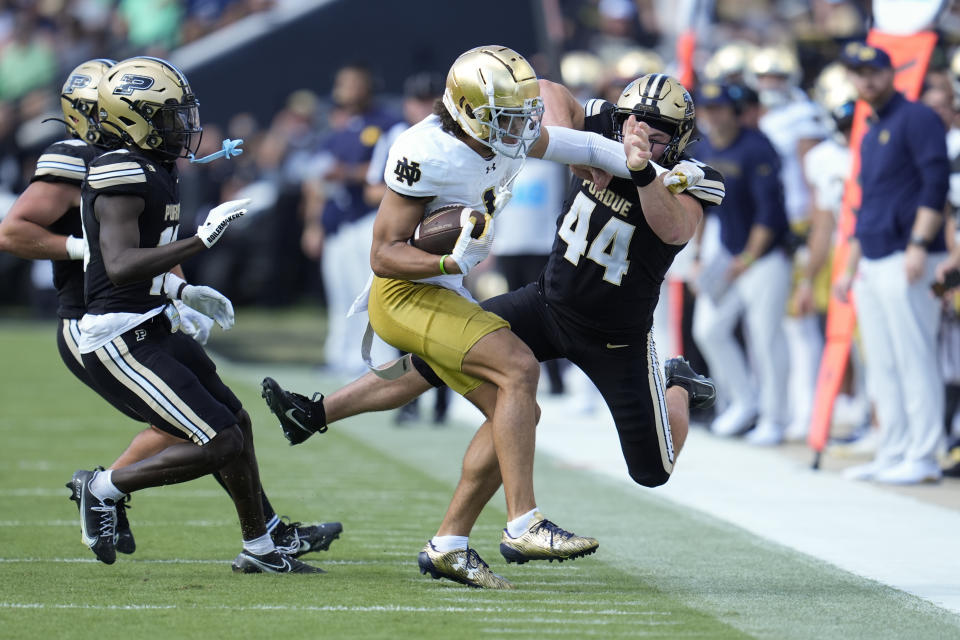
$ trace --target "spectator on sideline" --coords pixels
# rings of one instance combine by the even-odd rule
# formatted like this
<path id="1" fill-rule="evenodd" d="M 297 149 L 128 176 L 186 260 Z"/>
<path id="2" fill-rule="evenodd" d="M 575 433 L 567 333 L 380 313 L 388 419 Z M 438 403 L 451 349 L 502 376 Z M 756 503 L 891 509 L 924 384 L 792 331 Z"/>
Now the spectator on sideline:
<path id="1" fill-rule="evenodd" d="M 706 83 L 697 97 L 698 123 L 707 135 L 697 146 L 697 157 L 724 174 L 726 195 L 722 203 L 711 210 L 720 222 L 720 255 L 705 255 L 693 323 L 693 335 L 728 405 L 710 425 L 715 434 L 729 436 L 742 434 L 757 420 L 754 438 L 761 437 L 764 444 L 779 442 L 787 421 L 785 398 L 789 365 L 782 323 L 790 278 L 790 262 L 783 247 L 789 230 L 780 175 L 780 158 L 769 140 L 761 132 L 741 126 L 737 107 L 739 94 L 730 85 Z M 746 357 L 733 333 L 741 316 L 755 367 L 752 377 Z M 709 279 L 713 283 L 708 287 L 703 285 Z"/>
<path id="2" fill-rule="evenodd" d="M 369 255 L 374 214 L 364 200 L 363 193 L 366 175 L 374 146 L 383 132 L 393 126 L 399 119 L 374 104 L 372 75 L 368 68 L 358 63 L 350 63 L 337 71 L 332 93 L 335 109 L 330 117 L 331 132 L 321 144 L 313 161 L 316 174 L 305 178 L 303 185 L 305 222 L 301 245 L 307 257 L 321 260 L 321 272 L 327 304 L 327 337 L 325 343 L 325 364 L 331 372 L 354 376 L 365 371 L 359 348 L 365 326 L 356 317 L 348 321 L 347 314 L 354 299 L 363 289 L 370 274 Z"/>
<path id="3" fill-rule="evenodd" d="M 852 287 L 865 354 L 868 392 L 875 406 L 881 440 L 874 461 L 845 470 L 846 478 L 896 484 L 910 484 L 940 480 L 942 473 L 935 457 L 941 441 L 944 400 L 944 389 L 937 361 L 936 339 L 940 315 L 939 306 L 928 290 L 936 266 L 945 256 L 943 219 L 949 176 L 945 129 L 939 116 L 926 105 L 908 100 L 894 88 L 894 72 L 889 55 L 884 50 L 854 41 L 843 49 L 841 60 L 848 68 L 859 96 L 873 111 L 860 151 L 862 199 L 846 272 L 836 285 L 837 296 L 846 297 Z"/>

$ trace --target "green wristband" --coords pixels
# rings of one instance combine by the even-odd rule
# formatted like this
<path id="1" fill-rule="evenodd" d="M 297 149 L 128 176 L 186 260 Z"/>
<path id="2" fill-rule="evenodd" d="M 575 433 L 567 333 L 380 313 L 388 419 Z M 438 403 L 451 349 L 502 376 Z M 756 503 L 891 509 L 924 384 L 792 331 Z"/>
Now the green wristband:
<path id="1" fill-rule="evenodd" d="M 442 275 L 450 275 L 446 272 L 444 264 L 445 258 L 449 256 L 451 254 L 444 254 L 440 259 L 439 265 L 440 271 Z"/>

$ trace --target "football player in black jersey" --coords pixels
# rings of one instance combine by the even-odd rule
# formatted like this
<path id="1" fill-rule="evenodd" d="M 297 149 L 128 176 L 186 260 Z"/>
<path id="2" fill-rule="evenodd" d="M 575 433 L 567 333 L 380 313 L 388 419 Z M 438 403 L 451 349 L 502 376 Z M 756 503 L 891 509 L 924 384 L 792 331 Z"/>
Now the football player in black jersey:
<path id="1" fill-rule="evenodd" d="M 86 312 L 80 321 L 77 349 L 96 390 L 114 405 L 123 406 L 180 441 L 119 470 L 75 472 L 72 483 L 80 502 L 82 538 L 102 562 L 114 562 L 115 502 L 130 492 L 152 486 L 182 482 L 218 471 L 237 508 L 245 547 L 233 563 L 234 571 L 315 573 L 321 571 L 278 552 L 266 529 L 250 422 L 238 399 L 220 380 L 213 364 L 198 343 L 177 330 L 180 322 L 176 308 L 166 302 L 194 292 L 191 304 L 226 328 L 234 323 L 230 302 L 206 287 L 192 287 L 168 272 L 171 267 L 213 245 L 249 201 L 227 202 L 212 210 L 193 238 L 177 240 L 180 208 L 175 159 L 195 150 L 201 132 L 196 99 L 182 73 L 167 61 L 146 57 L 126 60 L 107 70 L 98 86 L 98 115 L 101 134 L 117 138 L 117 147 L 90 162 L 81 193 L 83 230 L 88 244 L 85 279 Z"/>
<path id="2" fill-rule="evenodd" d="M 676 255 L 693 235 L 706 206 L 720 203 L 724 195 L 723 178 L 717 171 L 683 154 L 694 129 L 694 107 L 691 97 L 676 79 L 662 74 L 650 74 L 628 84 L 616 104 L 594 99 L 583 109 L 563 86 L 541 81 L 547 112 L 543 122 L 593 131 L 623 141 L 632 179 L 614 178 L 594 171 L 574 179 L 557 225 L 557 236 L 547 266 L 538 282 L 483 302 L 482 306 L 507 320 L 540 361 L 564 357 L 581 367 L 599 389 L 613 415 L 631 478 L 651 488 L 667 482 L 687 433 L 690 407 L 709 406 L 716 396 L 712 382 L 696 374 L 681 357 L 666 362 L 666 381 L 662 380 L 651 331 L 653 314 L 664 276 Z M 396 408 L 440 381 L 423 362 L 414 357 L 415 370 L 389 382 L 370 373 L 317 402 L 286 391 L 270 378 L 264 380 L 264 395 L 293 445 L 332 422 L 364 412 Z M 453 504 L 458 505 L 463 521 L 473 521 L 501 483 L 490 434 L 480 429 L 469 447 Z M 650 159 L 671 170 L 660 178 Z"/>
<path id="3" fill-rule="evenodd" d="M 40 155 L 32 181 L 0 224 L 0 249 L 26 259 L 49 259 L 53 261 L 54 281 L 58 295 L 58 348 L 62 361 L 81 382 L 93 389 L 94 383 L 84 368 L 77 345 L 79 334 L 78 323 L 86 308 L 83 289 L 83 259 L 85 251 L 79 205 L 81 184 L 91 160 L 109 150 L 108 144 L 116 141 L 114 137 L 102 135 L 97 126 L 97 86 L 102 75 L 116 62 L 108 59 L 93 59 L 80 64 L 69 74 L 61 92 L 61 106 L 69 138 L 52 143 Z M 309 525 L 281 521 L 263 492 L 263 507 L 271 534 L 279 549 L 296 557 L 312 550 L 327 549 L 343 528 L 338 522 Z M 148 427 L 135 436 L 128 447 L 108 468 L 121 468 L 145 458 L 181 440 L 154 427 Z M 177 300 L 176 305 L 182 321 L 182 330 L 204 344 L 213 320 Z M 134 553 L 136 545 L 126 514 L 125 498 L 117 501 L 116 549 L 123 553 Z M 124 405 L 113 403 L 119 411 L 141 423 L 144 419 Z M 218 472 L 213 476 L 228 492 Z M 74 493 L 70 498 L 79 504 L 80 496 Z M 176 268 L 176 276 L 184 275 Z M 215 295 L 210 289 L 205 295 Z"/>

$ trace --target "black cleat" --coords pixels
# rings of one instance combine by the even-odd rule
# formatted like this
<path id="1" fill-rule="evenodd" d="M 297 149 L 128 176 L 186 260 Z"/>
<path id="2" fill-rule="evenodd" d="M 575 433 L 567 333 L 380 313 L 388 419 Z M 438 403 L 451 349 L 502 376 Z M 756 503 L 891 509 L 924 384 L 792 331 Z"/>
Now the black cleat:
<path id="1" fill-rule="evenodd" d="M 117 520 L 116 525 L 115 545 L 118 552 L 126 554 L 131 554 L 135 552 L 136 544 L 126 514 L 126 509 L 129 508 L 130 496 L 129 493 L 124 499 L 116 503 Z M 79 513 L 80 505 L 80 495 L 74 482 L 70 481 L 65 486 L 72 491 L 69 499 L 75 502 Z M 98 466 L 95 471 L 104 471 L 103 467 Z"/>
<path id="2" fill-rule="evenodd" d="M 278 551 L 291 557 L 295 558 L 313 551 L 327 550 L 333 541 L 338 538 L 343 529 L 342 524 L 338 522 L 329 522 L 305 526 L 299 522 L 291 522 L 284 516 L 270 534 Z"/>
<path id="3" fill-rule="evenodd" d="M 133 554 L 136 549 L 136 545 L 125 510 L 129 509 L 130 495 L 128 494 L 124 499 L 116 502 L 116 517 L 117 515 L 115 545 L 118 552 L 126 554 Z"/>
<path id="4" fill-rule="evenodd" d="M 689 397 L 689 408 L 694 409 L 702 409 L 712 407 L 716 398 L 716 387 L 712 380 L 695 372 L 687 361 L 681 356 L 666 360 L 665 365 L 666 387 L 679 386 L 687 390 Z"/>
<path id="5" fill-rule="evenodd" d="M 299 561 L 275 550 L 263 555 L 257 555 L 244 549 L 234 560 L 232 564 L 232 571 L 239 573 L 285 573 L 316 574 L 327 573 L 322 569 Z"/>
<path id="6" fill-rule="evenodd" d="M 101 500 L 92 493 L 89 486 L 92 479 L 99 471 L 78 470 L 73 475 L 71 483 L 74 494 L 79 497 L 79 508 L 81 523 L 81 541 L 89 547 L 100 561 L 106 564 L 114 564 L 116 557 L 115 537 L 116 533 L 116 508 L 113 500 Z"/>
<path id="7" fill-rule="evenodd" d="M 311 400 L 300 394 L 283 390 L 276 381 L 268 377 L 262 381 L 262 395 L 271 411 L 279 420 L 285 436 L 292 446 L 301 443 L 315 433 L 324 433 L 327 429 L 325 411 L 323 405 L 323 394 L 316 393 Z"/>

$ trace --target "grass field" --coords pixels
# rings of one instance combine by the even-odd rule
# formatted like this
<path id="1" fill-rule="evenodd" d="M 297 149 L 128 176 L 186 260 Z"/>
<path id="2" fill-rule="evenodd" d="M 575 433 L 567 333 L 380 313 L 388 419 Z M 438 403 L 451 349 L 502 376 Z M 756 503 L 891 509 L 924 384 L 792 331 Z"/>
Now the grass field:
<path id="1" fill-rule="evenodd" d="M 919 599 L 847 573 L 661 499 L 654 493 L 587 474 L 544 456 L 537 460 L 538 498 L 545 511 L 563 525 L 602 540 L 598 554 L 572 563 L 506 565 L 496 549 L 505 517 L 501 496 L 493 499 L 470 540 L 495 571 L 513 580 L 519 589 L 509 592 L 477 591 L 419 575 L 415 555 L 437 527 L 457 476 L 459 460 L 472 432 L 464 426 L 394 428 L 388 415 L 358 417 L 299 447 L 289 448 L 259 397 L 257 383 L 265 372 L 302 391 L 319 384 L 303 366 L 223 365 L 223 374 L 253 415 L 264 485 L 278 511 L 303 521 L 341 520 L 345 530 L 329 551 L 303 557 L 329 571 L 321 576 L 237 576 L 228 567 L 241 546 L 235 514 L 221 489 L 210 479 L 137 493 L 130 515 L 139 550 L 112 566 L 100 565 L 80 542 L 76 511 L 63 486 L 75 469 L 110 463 L 137 428 L 74 380 L 58 360 L 52 323 L 0 323 L 0 509 L 0 638 L 259 638 L 281 633 L 282 637 L 367 638 L 960 638 L 958 618 Z"/>

